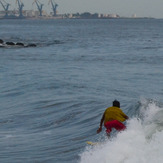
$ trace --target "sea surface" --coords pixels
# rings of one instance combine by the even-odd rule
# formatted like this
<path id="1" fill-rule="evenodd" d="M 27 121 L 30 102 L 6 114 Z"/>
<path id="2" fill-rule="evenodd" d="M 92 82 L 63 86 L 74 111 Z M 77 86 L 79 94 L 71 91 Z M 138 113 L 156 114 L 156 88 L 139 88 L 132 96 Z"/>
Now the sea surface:
<path id="1" fill-rule="evenodd" d="M 69 20 L 64 19 L 62 20 L 0 20 L 0 38 L 6 42 L 21 42 L 26 45 L 32 43 L 36 44 L 36 47 L 10 47 L 0 48 L 0 163 L 151 163 L 155 162 L 159 163 L 163 163 L 163 50 L 163 20 L 159 19 L 107 19 L 99 20 L 75 19 Z M 106 136 L 104 127 L 100 134 L 96 134 L 102 115 L 105 109 L 110 106 L 115 99 L 120 100 L 122 109 L 130 118 L 126 123 L 127 129 L 120 133 L 113 132 L 112 136 L 109 140 Z M 95 146 L 87 145 L 85 141 L 102 142 Z"/>

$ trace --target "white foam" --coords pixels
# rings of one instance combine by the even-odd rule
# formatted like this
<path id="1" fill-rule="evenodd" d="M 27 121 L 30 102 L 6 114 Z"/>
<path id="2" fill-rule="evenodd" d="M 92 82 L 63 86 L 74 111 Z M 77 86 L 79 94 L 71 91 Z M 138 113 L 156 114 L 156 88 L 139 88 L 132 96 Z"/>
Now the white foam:
<path id="1" fill-rule="evenodd" d="M 154 103 L 150 103 L 146 108 L 143 114 L 144 114 L 144 119 L 142 120 L 135 118 L 130 119 L 127 124 L 127 130 L 124 131 L 118 134 L 117 137 L 112 140 L 108 140 L 102 145 L 96 146 L 91 148 L 87 147 L 83 153 L 81 154 L 81 158 L 80 162 L 83 163 L 139 163 L 137 162 L 144 163 L 154 163 L 152 162 L 162 163 L 163 161 L 163 130 L 156 130 L 157 126 L 154 122 L 153 120 L 157 114 L 158 112 L 162 110 L 163 109 L 159 107 Z M 154 130 L 154 132 L 148 132 L 148 130 Z M 142 111 L 145 108 L 141 108 Z"/>

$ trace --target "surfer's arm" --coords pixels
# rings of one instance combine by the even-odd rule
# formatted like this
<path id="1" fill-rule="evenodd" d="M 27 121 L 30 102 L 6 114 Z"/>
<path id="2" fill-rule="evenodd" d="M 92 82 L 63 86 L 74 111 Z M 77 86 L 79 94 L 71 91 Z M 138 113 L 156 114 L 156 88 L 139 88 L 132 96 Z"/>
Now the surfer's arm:
<path id="1" fill-rule="evenodd" d="M 129 118 L 126 114 L 122 112 L 123 114 L 122 115 L 125 119 L 129 119 Z"/>
<path id="2" fill-rule="evenodd" d="M 97 133 L 100 133 L 102 130 L 102 125 L 105 117 L 105 113 L 104 113 L 100 122 L 100 125 L 97 131 Z"/>
<path id="3" fill-rule="evenodd" d="M 127 120 L 130 118 L 124 113 L 123 112 L 123 117 Z"/>
<path id="4" fill-rule="evenodd" d="M 126 120 L 130 119 L 129 118 L 121 109 L 121 114 L 125 119 Z"/>
<path id="5" fill-rule="evenodd" d="M 127 121 L 129 118 L 126 114 L 124 117 Z"/>

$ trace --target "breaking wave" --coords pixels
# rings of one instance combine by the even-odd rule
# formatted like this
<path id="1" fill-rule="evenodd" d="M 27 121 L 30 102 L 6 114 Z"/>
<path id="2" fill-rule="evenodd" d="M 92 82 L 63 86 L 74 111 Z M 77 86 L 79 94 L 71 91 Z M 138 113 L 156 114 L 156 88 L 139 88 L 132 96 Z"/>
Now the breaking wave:
<path id="1" fill-rule="evenodd" d="M 142 100 L 139 105 L 139 107 L 136 115 L 128 120 L 127 125 L 127 130 L 117 134 L 113 139 L 107 140 L 103 143 L 93 147 L 87 146 L 83 153 L 81 155 L 80 163 L 136 163 L 140 162 L 143 163 L 151 163 L 155 162 L 160 163 L 163 161 L 163 154 L 162 156 L 163 146 L 163 106 L 157 102 L 152 100 Z"/>

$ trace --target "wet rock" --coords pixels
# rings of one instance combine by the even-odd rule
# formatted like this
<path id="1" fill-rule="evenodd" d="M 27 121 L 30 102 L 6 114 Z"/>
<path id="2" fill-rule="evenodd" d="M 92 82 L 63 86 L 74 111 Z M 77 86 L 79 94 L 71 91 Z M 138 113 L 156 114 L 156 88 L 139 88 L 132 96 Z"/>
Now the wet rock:
<path id="1" fill-rule="evenodd" d="M 1 38 L 0 40 L 0 44 L 3 44 L 4 42 Z"/>
<path id="2" fill-rule="evenodd" d="M 19 42 L 15 44 L 19 46 L 24 46 L 24 44 Z"/>
<path id="3" fill-rule="evenodd" d="M 15 45 L 15 43 L 11 42 L 6 42 L 6 45 Z"/>
<path id="4" fill-rule="evenodd" d="M 27 47 L 36 47 L 36 44 L 28 44 Z"/>

